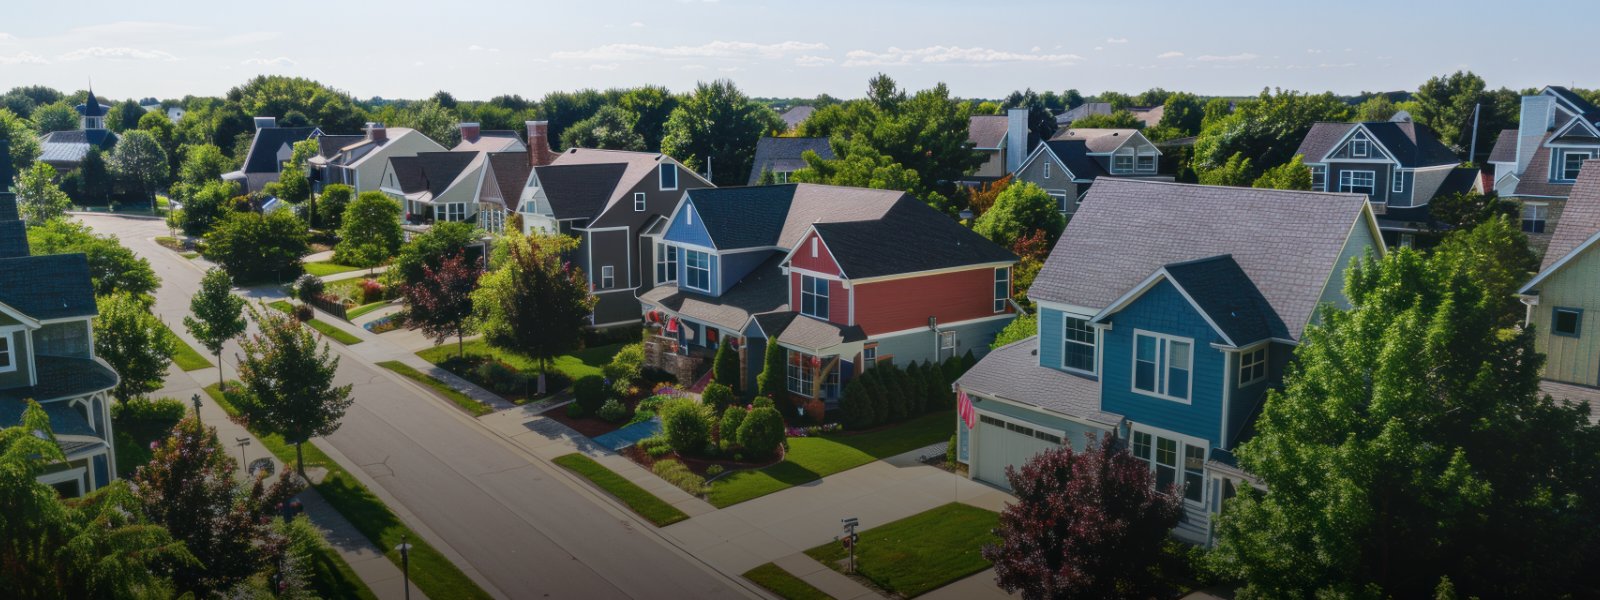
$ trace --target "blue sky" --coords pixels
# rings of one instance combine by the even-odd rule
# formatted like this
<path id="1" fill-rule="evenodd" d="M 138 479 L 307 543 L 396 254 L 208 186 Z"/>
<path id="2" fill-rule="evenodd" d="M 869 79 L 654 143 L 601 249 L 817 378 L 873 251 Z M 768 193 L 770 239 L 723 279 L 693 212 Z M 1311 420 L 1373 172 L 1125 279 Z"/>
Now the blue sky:
<path id="1" fill-rule="evenodd" d="M 0 88 L 36 83 L 77 90 L 92 76 L 97 92 L 113 97 L 216 95 L 258 73 L 312 77 L 360 97 L 421 97 L 443 88 L 466 100 L 511 93 L 535 98 L 551 90 L 659 84 L 681 91 L 704 79 L 731 78 L 750 94 L 764 96 L 861 95 L 868 77 L 882 70 L 914 90 L 942 81 L 965 97 L 996 97 L 1019 88 L 1139 91 L 1156 86 L 1205 94 L 1250 94 L 1266 86 L 1345 93 L 1414 88 L 1430 75 L 1472 69 L 1494 86 L 1533 87 L 1554 83 L 1600 88 L 1591 24 L 1600 14 L 1600 5 L 1572 0 L 1533 2 L 1536 11 L 1504 2 L 1323 2 L 1015 1 L 1011 2 L 776 0 L 393 1 L 381 3 L 332 0 L 259 3 L 171 0 L 145 5 L 123 1 L 54 3 L 23 0 L 0 10 Z M 1527 32 L 1517 37 L 1492 37 L 1487 31 Z"/>

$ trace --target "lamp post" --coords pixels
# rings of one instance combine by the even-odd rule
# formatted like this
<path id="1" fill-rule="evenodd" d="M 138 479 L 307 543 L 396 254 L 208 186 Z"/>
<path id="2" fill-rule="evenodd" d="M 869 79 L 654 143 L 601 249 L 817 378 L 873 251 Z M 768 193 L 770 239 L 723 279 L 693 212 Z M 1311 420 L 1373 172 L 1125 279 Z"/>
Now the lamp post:
<path id="1" fill-rule="evenodd" d="M 248 472 L 245 452 L 245 448 L 251 444 L 251 440 L 247 437 L 236 438 L 236 445 L 240 448 L 241 454 L 241 468 L 245 468 Z"/>
<path id="2" fill-rule="evenodd" d="M 402 533 L 402 543 L 395 547 L 400 552 L 402 560 L 403 582 L 404 596 L 405 600 L 409 600 L 409 551 L 412 547 L 407 541 L 406 535 Z"/>

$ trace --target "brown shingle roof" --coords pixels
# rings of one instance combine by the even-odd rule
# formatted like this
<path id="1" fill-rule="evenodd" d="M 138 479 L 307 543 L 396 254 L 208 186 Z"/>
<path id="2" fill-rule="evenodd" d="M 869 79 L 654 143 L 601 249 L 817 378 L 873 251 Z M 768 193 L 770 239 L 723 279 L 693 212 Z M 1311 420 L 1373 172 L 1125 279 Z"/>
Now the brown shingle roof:
<path id="1" fill-rule="evenodd" d="M 1037 354 L 1039 337 L 1035 336 L 993 350 L 955 382 L 964 390 L 985 396 L 1026 404 L 1077 417 L 1107 426 L 1114 426 L 1120 423 L 1122 416 L 1100 411 L 1099 384 L 1094 378 L 1076 375 L 1040 366 Z"/>
<path id="2" fill-rule="evenodd" d="M 1585 161 L 1575 184 L 1571 185 L 1571 193 L 1566 200 L 1565 208 L 1557 225 L 1545 254 L 1541 271 L 1548 270 L 1558 261 L 1577 248 L 1600 231 L 1600 158 Z"/>
<path id="3" fill-rule="evenodd" d="M 515 211 L 518 207 L 522 190 L 527 182 L 531 168 L 527 151 L 492 153 L 488 156 L 503 200 L 508 210 Z"/>
<path id="4" fill-rule="evenodd" d="M 969 118 L 969 132 L 968 141 L 972 143 L 975 148 L 984 148 L 988 149 L 999 148 L 1007 132 L 1008 126 L 1008 117 L 1004 115 L 977 115 Z"/>
<path id="5" fill-rule="evenodd" d="M 1518 143 L 1518 129 L 1503 129 L 1497 137 L 1488 159 L 1489 163 L 1515 163 Z"/>
<path id="6" fill-rule="evenodd" d="M 1547 133 L 1540 141 L 1526 168 L 1520 176 L 1520 180 L 1516 187 L 1514 196 L 1529 196 L 1567 198 L 1573 189 L 1572 183 L 1557 183 L 1549 181 L 1550 175 L 1552 152 L 1550 148 L 1544 145 L 1554 133 Z"/>

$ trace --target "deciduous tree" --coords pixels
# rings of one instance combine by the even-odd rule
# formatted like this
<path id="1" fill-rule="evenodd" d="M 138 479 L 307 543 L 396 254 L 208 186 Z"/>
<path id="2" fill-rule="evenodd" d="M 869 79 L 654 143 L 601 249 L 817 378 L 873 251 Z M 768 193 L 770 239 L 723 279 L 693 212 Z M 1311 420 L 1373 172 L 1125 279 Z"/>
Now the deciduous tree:
<path id="1" fill-rule="evenodd" d="M 18 175 L 15 181 L 17 193 L 18 209 L 22 218 L 31 223 L 41 223 L 62 218 L 67 210 L 71 209 L 71 201 L 67 194 L 56 184 L 57 172 L 55 168 L 43 162 L 36 162 L 32 167 Z"/>
<path id="2" fill-rule="evenodd" d="M 1125 110 L 1117 110 L 1109 114 L 1091 114 L 1078 119 L 1072 122 L 1068 127 L 1077 129 L 1086 128 L 1108 128 L 1131 129 L 1143 129 L 1145 124 L 1130 112 Z"/>
<path id="3" fill-rule="evenodd" d="M 226 342 L 240 336 L 246 331 L 248 323 L 244 317 L 245 300 L 231 292 L 233 281 L 225 270 L 214 268 L 208 270 L 201 280 L 201 289 L 191 298 L 190 309 L 193 314 L 184 318 L 185 328 L 217 359 L 219 384 L 219 390 L 223 385 L 221 353 Z"/>
<path id="4" fill-rule="evenodd" d="M 465 252 L 459 252 L 454 256 L 444 259 L 437 268 L 427 265 L 422 266 L 424 276 L 420 281 L 401 287 L 401 295 L 407 307 L 406 322 L 408 326 L 422 331 L 434 339 L 434 344 L 439 344 L 453 334 L 458 339 L 458 353 L 464 358 L 463 336 L 471 330 L 470 321 L 473 311 L 472 293 L 477 289 L 480 271 L 466 260 Z"/>
<path id="5" fill-rule="evenodd" d="M 474 322 L 489 344 L 529 358 L 541 367 L 537 391 L 544 393 L 545 375 L 555 357 L 581 348 L 584 331 L 595 303 L 584 274 L 561 258 L 561 254 L 576 248 L 576 239 L 563 236 L 524 235 L 509 233 L 506 247 L 509 255 L 504 265 L 480 278 L 479 289 L 473 292 Z"/>
<path id="6" fill-rule="evenodd" d="M 403 286 L 420 282 L 425 275 L 424 266 L 436 268 L 447 258 L 468 251 L 469 247 L 478 242 L 478 232 L 472 225 L 458 221 L 437 222 L 426 232 L 417 236 L 401 247 L 386 275 L 391 285 Z"/>
<path id="7" fill-rule="evenodd" d="M 672 112 L 665 125 L 661 150 L 696 172 L 710 171 L 712 182 L 719 185 L 733 185 L 746 180 L 754 158 L 755 147 L 760 137 L 782 131 L 785 127 L 778 115 L 765 105 L 752 101 L 729 80 L 723 79 L 708 83 L 701 83 Z"/>
<path id="8" fill-rule="evenodd" d="M 1312 178 L 1310 169 L 1303 164 L 1301 155 L 1296 155 L 1290 162 L 1268 169 L 1252 183 L 1252 187 L 1288 190 L 1298 190 L 1307 191 L 1311 190 Z"/>
<path id="9" fill-rule="evenodd" d="M 1205 107 L 1205 125 L 1196 140 L 1192 165 L 1205 184 L 1207 171 L 1225 167 L 1237 155 L 1251 161 L 1238 177 L 1244 183 L 1229 183 L 1223 185 L 1247 185 L 1258 177 L 1261 171 L 1287 162 L 1294 156 L 1300 143 L 1314 123 L 1321 121 L 1345 122 L 1350 118 L 1352 110 L 1344 101 L 1330 93 L 1310 95 L 1292 91 L 1263 91 L 1258 97 L 1238 102 L 1235 110 L 1227 113 L 1227 100 L 1215 99 Z"/>
<path id="10" fill-rule="evenodd" d="M 593 115 L 572 125 L 563 132 L 561 146 L 565 148 L 585 148 L 636 151 L 646 150 L 645 140 L 634 128 L 635 117 L 623 109 L 616 106 L 607 105 L 601 108 Z"/>
<path id="11" fill-rule="evenodd" d="M 335 250 L 334 259 L 337 263 L 360 267 L 374 267 L 393 257 L 402 245 L 404 234 L 400 223 L 401 209 L 397 202 L 380 192 L 369 191 L 361 193 L 346 208 L 339 233 L 340 241 Z"/>
<path id="12" fill-rule="evenodd" d="M 1056 199 L 1032 182 L 1018 182 L 1010 185 L 998 195 L 993 206 L 978 217 L 972 229 L 1000 246 L 1011 247 L 1018 239 L 1040 230 L 1046 235 L 1047 245 L 1052 245 L 1065 227 L 1065 218 L 1058 208 Z"/>
<path id="13" fill-rule="evenodd" d="M 240 343 L 245 354 L 239 359 L 239 371 L 244 393 L 244 409 L 252 425 L 268 432 L 279 434 L 296 448 L 296 470 L 304 477 L 302 446 L 313 437 L 332 435 L 337 430 L 346 410 L 353 402 L 350 385 L 336 386 L 334 380 L 340 359 L 306 326 L 296 319 L 264 307 L 250 311 L 260 331 Z"/>
<path id="14" fill-rule="evenodd" d="M 7 109 L 0 108 L 0 145 L 9 144 L 9 156 L 12 174 L 25 171 L 41 153 L 42 148 L 30 122 Z"/>
<path id="15" fill-rule="evenodd" d="M 633 130 L 642 136 L 646 150 L 659 150 L 664 133 L 664 128 L 672 112 L 679 105 L 679 98 L 664 87 L 656 86 L 644 86 L 627 91 L 616 104 L 633 115 Z"/>
<path id="16" fill-rule="evenodd" d="M 152 293 L 159 287 L 160 281 L 147 259 L 138 256 L 122 244 L 115 235 L 95 234 L 91 228 L 78 222 L 59 219 L 29 227 L 27 235 L 32 253 L 37 255 L 82 253 L 86 256 L 90 275 L 97 296 L 105 296 L 120 292 L 135 296 L 144 296 Z"/>
<path id="17" fill-rule="evenodd" d="M 111 155 L 109 163 L 114 174 L 130 189 L 139 192 L 142 197 L 153 200 L 154 189 L 166 180 L 169 168 L 165 152 L 157 140 L 149 132 L 137 130 L 123 132 Z"/>
<path id="18" fill-rule="evenodd" d="M 94 344 L 95 356 L 105 361 L 120 377 L 113 394 L 120 402 L 161 389 L 163 379 L 176 347 L 166 328 L 137 297 L 124 293 L 117 293 L 97 300 L 98 314 L 94 320 Z"/>
<path id="19" fill-rule="evenodd" d="M 36 131 L 41 135 L 59 131 L 70 131 L 78 129 L 80 122 L 80 116 L 72 107 L 60 102 L 39 107 L 32 112 L 31 119 L 35 125 Z"/>
<path id="20" fill-rule="evenodd" d="M 309 251 L 308 237 L 305 224 L 289 210 L 276 210 L 265 214 L 254 212 L 229 212 L 205 237 L 207 244 L 204 255 L 227 271 L 236 281 L 249 283 L 291 277 L 299 273 L 301 260 Z"/>

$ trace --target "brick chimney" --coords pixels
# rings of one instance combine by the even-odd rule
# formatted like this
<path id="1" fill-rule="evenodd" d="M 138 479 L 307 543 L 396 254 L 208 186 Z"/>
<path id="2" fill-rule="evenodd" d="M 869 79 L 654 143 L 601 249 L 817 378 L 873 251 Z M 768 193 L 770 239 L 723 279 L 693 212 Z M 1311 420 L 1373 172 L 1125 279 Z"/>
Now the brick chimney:
<path id="1" fill-rule="evenodd" d="M 480 124 L 476 122 L 463 122 L 459 124 L 459 130 L 463 141 L 469 142 L 476 141 L 480 136 Z"/>
<path id="2" fill-rule="evenodd" d="M 551 164 L 557 155 L 551 149 L 548 137 L 548 121 L 526 121 L 529 162 L 531 166 L 542 166 Z"/>
<path id="3" fill-rule="evenodd" d="M 366 137 L 368 141 L 375 142 L 382 142 L 387 140 L 387 135 L 385 126 L 381 123 L 373 122 L 366 122 Z"/>

